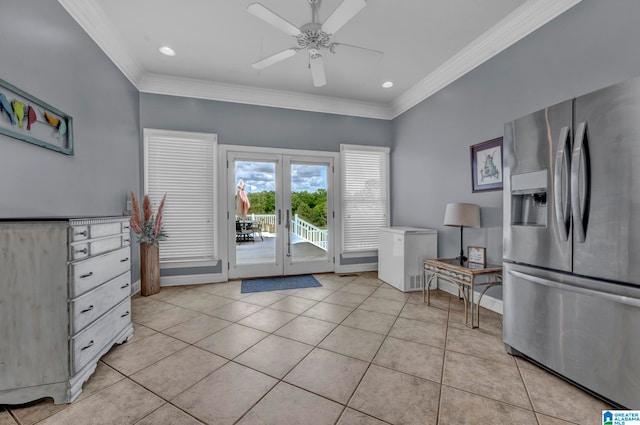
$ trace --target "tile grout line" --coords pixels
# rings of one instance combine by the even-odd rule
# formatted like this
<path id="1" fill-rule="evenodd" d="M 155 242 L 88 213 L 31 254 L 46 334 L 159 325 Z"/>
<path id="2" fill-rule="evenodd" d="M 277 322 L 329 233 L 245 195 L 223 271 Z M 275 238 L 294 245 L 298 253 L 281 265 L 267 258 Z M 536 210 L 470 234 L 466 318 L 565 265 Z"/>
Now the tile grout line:
<path id="1" fill-rule="evenodd" d="M 442 355 L 442 363 L 440 380 L 439 391 L 439 395 L 437 407 L 436 421 L 436 425 L 440 424 L 440 418 L 442 399 L 442 393 L 445 369 L 445 366 L 447 349 L 449 333 L 449 320 L 451 313 L 451 294 L 449 294 L 449 301 L 447 311 L 447 319 L 445 331 L 445 336 L 444 347 Z"/>
<path id="2" fill-rule="evenodd" d="M 352 400 L 365 377 L 379 352 L 382 347 L 387 340 L 391 331 L 395 325 L 403 310 L 408 303 L 409 297 L 407 297 L 404 302 L 403 306 L 395 317 L 394 323 L 390 326 L 384 339 L 376 351 L 363 374 L 355 387 L 345 405 L 345 411 L 349 404 Z M 372 417 L 378 418 L 365 412 L 360 412 Z M 358 411 L 360 410 L 354 409 Z"/>
<path id="3" fill-rule="evenodd" d="M 277 379 L 276 384 L 272 387 L 264 394 L 248 409 L 242 414 L 234 424 L 238 423 L 257 405 L 279 384 L 283 382 L 288 385 L 293 386 L 304 391 L 323 398 L 335 403 L 342 405 L 341 403 L 337 402 L 326 397 L 303 388 L 291 383 L 284 381 L 284 378 L 294 369 L 310 355 L 317 347 L 318 349 L 320 344 L 328 337 L 340 324 L 338 323 L 326 336 L 319 341 L 316 345 L 312 346 L 312 349 L 287 371 L 282 378 L 274 378 Z M 309 317 L 307 316 L 302 316 L 302 312 L 293 319 L 272 332 L 270 335 L 278 336 L 280 335 L 275 335 L 275 332 L 286 325 L 294 320 L 299 317 Z M 320 300 L 313 306 L 309 307 L 305 312 L 321 302 L 322 300 L 339 291 L 340 290 L 335 290 L 324 298 Z M 251 348 L 256 345 L 263 340 L 260 340 L 254 344 L 246 350 L 234 357 L 234 359 L 238 357 Z M 338 422 L 343 413 L 346 408 L 345 404 L 341 411 L 336 420 Z M 246 365 L 241 366 L 247 367 L 260 373 L 266 374 L 268 376 L 272 376 Z M 291 339 L 289 339 L 293 341 L 302 342 Z M 347 316 L 342 321 L 346 320 Z M 313 318 L 313 319 L 320 320 L 320 319 Z M 330 322 L 328 322 L 334 324 L 336 323 Z M 235 362 L 233 363 L 240 364 Z M 352 312 L 356 310 L 354 309 Z"/>
<path id="4" fill-rule="evenodd" d="M 328 297 L 336 293 L 341 291 L 344 287 L 354 281 L 352 281 L 335 290 L 330 294 L 323 298 L 319 300 L 313 300 L 318 302 L 301 313 L 297 314 L 296 317 L 281 326 L 273 331 L 263 338 L 262 338 L 254 344 L 235 356 L 231 359 L 225 358 L 225 357 L 202 348 L 195 345 L 195 343 L 186 343 L 197 348 L 198 348 L 224 358 L 227 362 L 204 377 L 183 391 L 184 393 L 200 382 L 205 379 L 213 373 L 230 362 L 243 366 L 255 371 L 266 375 L 278 380 L 278 382 L 272 387 L 253 405 L 246 411 L 244 413 L 237 421 L 241 421 L 244 416 L 268 394 L 281 382 L 288 384 L 305 391 L 333 402 L 339 404 L 343 406 L 342 410 L 336 421 L 339 421 L 344 412 L 348 406 L 349 402 L 355 393 L 362 380 L 366 374 L 383 344 L 387 339 L 391 330 L 405 307 L 408 303 L 409 297 L 405 298 L 402 308 L 398 312 L 395 316 L 394 322 L 386 333 L 385 338 L 382 342 L 380 346 L 369 363 L 366 369 L 351 395 L 345 404 L 340 403 L 319 394 L 314 393 L 314 392 L 298 386 L 289 382 L 283 380 L 284 378 L 308 356 L 312 352 L 317 348 L 325 350 L 340 355 L 361 361 L 363 359 L 359 359 L 340 353 L 338 353 L 328 349 L 319 347 L 319 346 L 337 327 L 342 325 L 343 322 L 367 300 L 372 297 L 378 299 L 393 301 L 397 301 L 392 299 L 386 298 L 377 297 L 373 295 L 376 291 L 384 286 L 384 283 L 379 285 L 374 288 L 377 288 L 373 291 L 355 307 L 354 307 L 350 314 L 345 317 L 341 322 L 337 323 L 315 318 L 308 316 L 303 316 L 303 313 L 314 307 L 323 301 Z M 282 378 L 277 378 L 264 372 L 249 366 L 239 363 L 235 360 L 240 356 L 265 339 L 270 335 L 279 336 L 275 334 L 278 330 L 297 318 L 298 317 L 306 317 L 311 318 L 317 320 L 319 320 L 336 325 L 330 332 L 315 345 L 314 345 L 310 351 L 293 366 L 288 370 Z M 241 324 L 237 322 L 258 312 L 254 312 L 242 318 L 237 321 L 230 323 L 235 324 L 252 329 L 256 329 L 260 331 L 265 332 L 262 330 Z M 175 407 L 181 410 L 180 408 L 169 401 L 161 397 L 152 391 L 143 386 L 146 389 L 150 391 L 155 395 L 166 401 Z M 286 297 L 283 298 L 265 306 L 261 306 L 262 308 L 260 311 L 280 301 Z M 206 338 L 224 329 L 224 328 L 200 339 L 196 343 L 201 340 Z M 282 337 L 296 342 L 303 343 L 297 340 L 281 336 Z M 390 315 L 388 314 L 370 310 L 364 310 L 376 313 Z M 170 337 L 175 338 L 169 335 L 164 334 L 163 330 L 158 332 Z M 375 417 L 365 412 L 360 412 L 372 417 Z M 382 366 L 380 367 L 397 372 L 399 372 Z M 137 384 L 137 382 L 125 375 L 126 378 L 130 379 Z M 355 328 L 351 328 L 354 329 L 361 330 L 367 332 L 367 331 L 361 329 Z M 411 376 L 416 376 L 414 375 L 408 374 L 401 372 L 402 373 Z M 165 359 L 166 357 L 154 363 L 154 364 L 160 361 Z M 295 294 L 292 294 L 288 296 L 295 296 Z M 419 378 L 424 379 L 426 378 L 416 377 Z M 380 335 L 382 335 L 377 333 L 371 332 Z M 352 408 L 353 410 L 360 411 Z M 303 298 L 302 296 L 297 298 Z M 303 299 L 309 299 L 308 297 Z M 381 420 L 381 419 L 376 417 L 377 419 Z M 337 304 L 331 304 L 334 305 L 339 305 Z M 150 365 L 146 367 L 150 367 Z"/>
<path id="5" fill-rule="evenodd" d="M 514 358 L 514 362 L 516 366 L 518 373 L 519 376 L 521 380 L 531 407 L 531 411 L 533 412 L 535 418 L 538 425 L 541 425 L 536 411 L 529 390 L 527 386 L 523 375 L 519 364 L 518 363 Z"/>

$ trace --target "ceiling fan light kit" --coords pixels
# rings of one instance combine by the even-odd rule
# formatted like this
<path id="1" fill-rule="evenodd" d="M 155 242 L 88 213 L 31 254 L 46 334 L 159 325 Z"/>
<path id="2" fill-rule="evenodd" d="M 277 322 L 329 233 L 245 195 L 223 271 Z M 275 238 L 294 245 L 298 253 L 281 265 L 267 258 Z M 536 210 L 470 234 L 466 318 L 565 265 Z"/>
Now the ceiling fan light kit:
<path id="1" fill-rule="evenodd" d="M 298 47 L 290 48 L 253 63 L 252 67 L 256 69 L 262 69 L 289 58 L 302 50 L 307 50 L 309 57 L 309 67 L 311 71 L 314 87 L 321 87 L 327 84 L 321 51 L 324 49 L 335 54 L 335 49 L 340 43 L 331 42 L 330 37 L 341 28 L 366 6 L 366 0 L 344 0 L 328 18 L 323 24 L 316 22 L 316 8 L 320 0 L 308 0 L 312 11 L 312 21 L 298 28 L 269 9 L 258 3 L 252 3 L 247 8 L 248 12 L 259 18 L 289 35 L 296 38 Z M 346 45 L 357 48 L 358 46 Z"/>

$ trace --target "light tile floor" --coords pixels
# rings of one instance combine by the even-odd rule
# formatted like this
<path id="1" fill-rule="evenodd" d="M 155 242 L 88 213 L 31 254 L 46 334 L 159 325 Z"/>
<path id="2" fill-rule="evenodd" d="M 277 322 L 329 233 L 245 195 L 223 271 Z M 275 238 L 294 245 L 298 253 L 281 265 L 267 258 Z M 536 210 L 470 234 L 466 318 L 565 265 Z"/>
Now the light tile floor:
<path id="1" fill-rule="evenodd" d="M 0 425 L 63 424 L 146 424 L 150 425 L 233 424 L 323 425 L 438 424 L 516 424 L 527 425 L 600 424 L 601 411 L 609 406 L 530 363 L 506 355 L 501 338 L 501 315 L 482 309 L 480 329 L 469 329 L 463 325 L 463 304 L 458 298 L 439 291 L 433 294 L 430 308 L 422 303 L 421 293 L 405 294 L 376 279 L 376 272 L 345 276 L 330 274 L 316 275 L 324 287 L 242 295 L 239 281 L 206 285 L 164 288 L 156 296 L 133 298 L 134 339 L 112 349 L 102 360 L 77 401 L 69 405 L 55 406 L 48 399 L 21 406 L 0 406 Z"/>

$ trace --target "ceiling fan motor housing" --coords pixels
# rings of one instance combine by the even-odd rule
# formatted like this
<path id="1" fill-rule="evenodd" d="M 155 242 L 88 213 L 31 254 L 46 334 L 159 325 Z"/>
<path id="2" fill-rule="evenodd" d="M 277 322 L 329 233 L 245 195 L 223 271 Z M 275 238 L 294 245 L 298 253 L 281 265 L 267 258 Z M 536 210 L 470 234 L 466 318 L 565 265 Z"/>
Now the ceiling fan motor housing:
<path id="1" fill-rule="evenodd" d="M 321 25 L 317 23 L 308 23 L 300 28 L 301 34 L 297 36 L 298 45 L 302 48 L 308 49 L 311 54 L 317 54 L 321 48 L 330 48 L 330 36 L 321 30 Z"/>

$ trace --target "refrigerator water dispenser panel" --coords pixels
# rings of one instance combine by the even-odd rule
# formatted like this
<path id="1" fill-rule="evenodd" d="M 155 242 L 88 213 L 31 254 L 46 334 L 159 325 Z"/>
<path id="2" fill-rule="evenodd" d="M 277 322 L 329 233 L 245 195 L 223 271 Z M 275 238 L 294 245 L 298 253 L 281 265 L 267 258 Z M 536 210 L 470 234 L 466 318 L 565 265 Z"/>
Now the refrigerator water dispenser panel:
<path id="1" fill-rule="evenodd" d="M 514 175 L 511 178 L 511 225 L 533 226 L 546 227 L 547 225 L 547 170 L 539 171 Z"/>

